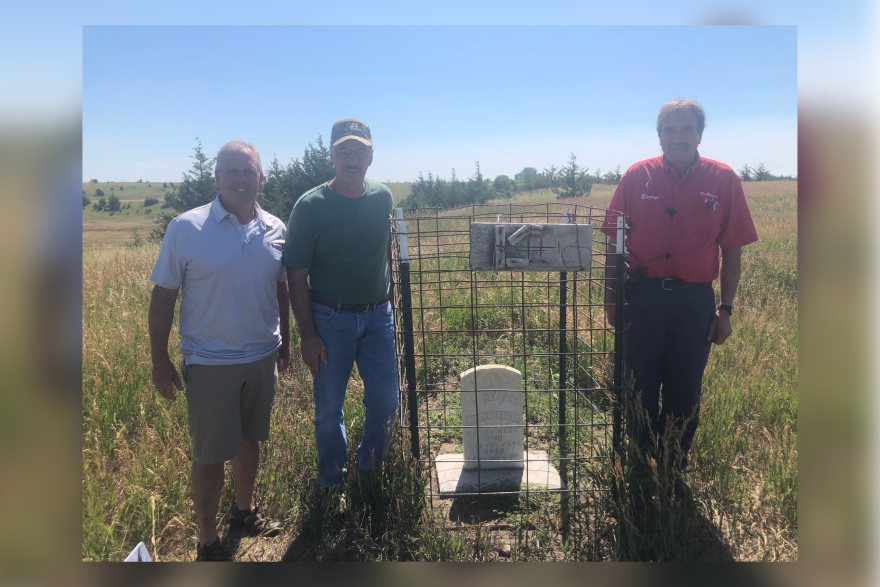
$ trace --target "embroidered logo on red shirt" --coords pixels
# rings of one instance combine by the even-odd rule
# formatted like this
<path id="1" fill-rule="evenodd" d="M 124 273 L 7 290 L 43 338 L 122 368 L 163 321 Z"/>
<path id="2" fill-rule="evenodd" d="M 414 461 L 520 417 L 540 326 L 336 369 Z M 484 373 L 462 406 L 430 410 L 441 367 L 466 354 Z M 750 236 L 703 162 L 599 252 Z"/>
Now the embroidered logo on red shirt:
<path id="1" fill-rule="evenodd" d="M 655 200 L 660 200 L 659 196 L 653 195 L 649 195 L 645 193 L 641 194 L 641 199 L 644 200 L 648 199 Z"/>
<path id="2" fill-rule="evenodd" d="M 712 194 L 708 192 L 700 192 L 700 195 L 704 197 L 704 202 L 706 206 L 707 211 L 714 211 L 718 203 L 718 196 Z"/>

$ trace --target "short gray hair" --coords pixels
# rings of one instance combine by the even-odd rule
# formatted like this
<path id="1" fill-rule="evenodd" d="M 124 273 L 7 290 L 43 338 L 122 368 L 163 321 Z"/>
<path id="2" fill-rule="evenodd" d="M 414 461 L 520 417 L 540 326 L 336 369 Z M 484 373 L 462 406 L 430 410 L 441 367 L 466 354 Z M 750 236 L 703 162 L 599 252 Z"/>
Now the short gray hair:
<path id="1" fill-rule="evenodd" d="M 691 98 L 686 98 L 682 99 L 678 99 L 668 102 L 662 106 L 659 112 L 657 122 L 657 130 L 658 136 L 660 136 L 665 119 L 674 112 L 680 110 L 690 110 L 695 115 L 697 122 L 697 131 L 700 135 L 704 131 L 705 125 L 705 113 L 699 102 Z"/>
<path id="2" fill-rule="evenodd" d="M 228 142 L 221 147 L 216 157 L 215 164 L 215 175 L 219 169 L 222 160 L 225 154 L 231 152 L 245 152 L 249 150 L 256 156 L 258 169 L 261 175 L 263 173 L 259 151 L 254 145 L 246 142 L 236 140 Z"/>

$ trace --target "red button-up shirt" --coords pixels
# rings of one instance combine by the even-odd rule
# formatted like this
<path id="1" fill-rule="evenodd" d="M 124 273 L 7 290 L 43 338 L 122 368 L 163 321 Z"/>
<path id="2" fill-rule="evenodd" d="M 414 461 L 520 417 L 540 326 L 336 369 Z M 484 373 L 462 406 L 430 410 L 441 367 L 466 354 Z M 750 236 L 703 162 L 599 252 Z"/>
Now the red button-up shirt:
<path id="1" fill-rule="evenodd" d="M 723 250 L 739 248 L 759 240 L 746 202 L 740 178 L 730 167 L 722 163 L 698 156 L 696 162 L 680 180 L 677 172 L 662 156 L 641 161 L 631 166 L 623 176 L 608 207 L 609 212 L 622 212 L 628 215 L 627 248 L 629 270 L 644 269 L 648 277 L 671 277 L 690 282 L 711 282 L 719 275 L 719 247 Z M 616 220 L 608 216 L 602 229 L 607 235 L 615 236 Z"/>

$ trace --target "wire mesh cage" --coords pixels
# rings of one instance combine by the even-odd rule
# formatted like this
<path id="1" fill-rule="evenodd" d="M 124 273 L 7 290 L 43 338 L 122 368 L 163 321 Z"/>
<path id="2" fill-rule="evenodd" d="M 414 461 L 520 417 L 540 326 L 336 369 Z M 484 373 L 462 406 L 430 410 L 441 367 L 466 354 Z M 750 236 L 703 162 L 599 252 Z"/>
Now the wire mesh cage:
<path id="1" fill-rule="evenodd" d="M 614 281 L 622 278 L 624 255 L 600 229 L 603 221 L 623 227 L 623 216 L 578 204 L 548 203 L 537 205 L 476 205 L 446 210 L 398 211 L 393 228 L 393 265 L 400 374 L 400 442 L 425 475 L 429 505 L 442 508 L 449 528 L 485 526 L 513 531 L 518 548 L 528 548 L 530 534 L 552 528 L 573 559 L 603 559 L 605 510 L 612 487 L 603 486 L 601 468 L 609 466 L 620 437 L 621 415 L 618 409 L 622 368 L 619 310 L 617 327 L 605 324 L 605 288 L 617 290 L 616 305 L 623 306 L 622 288 L 614 288 Z M 559 224 L 577 225 L 565 233 L 583 240 L 569 247 L 547 244 Z M 548 270 L 553 252 L 560 253 L 564 266 Z M 488 244 L 478 244 L 477 229 L 487 226 Z M 473 269 L 480 254 L 492 265 L 486 270 Z M 606 276 L 606 256 L 616 259 L 614 273 Z"/>

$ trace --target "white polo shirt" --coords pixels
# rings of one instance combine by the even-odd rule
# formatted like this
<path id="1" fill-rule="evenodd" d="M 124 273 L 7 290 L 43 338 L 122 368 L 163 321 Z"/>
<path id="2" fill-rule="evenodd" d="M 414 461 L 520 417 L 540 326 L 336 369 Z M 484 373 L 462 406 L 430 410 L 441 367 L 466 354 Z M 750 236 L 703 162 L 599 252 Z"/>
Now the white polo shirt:
<path id="1" fill-rule="evenodd" d="M 182 354 L 187 364 L 233 364 L 253 362 L 273 353 L 281 344 L 277 283 L 286 280 L 286 270 L 282 262 L 282 252 L 287 228 L 278 218 L 261 210 L 257 203 L 255 221 L 243 227 L 234 215 L 224 208 L 218 196 L 212 203 L 183 213 L 169 223 L 150 279 L 159 286 L 170 289 L 181 288 L 179 327 Z"/>

